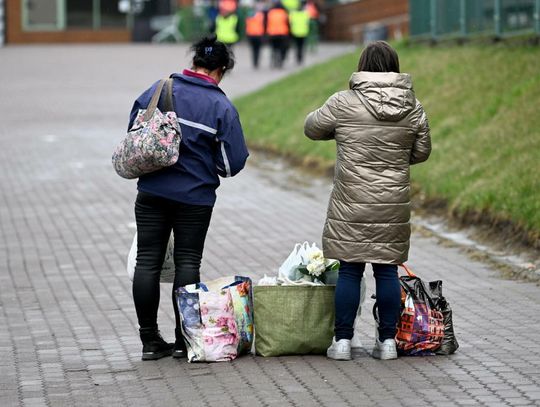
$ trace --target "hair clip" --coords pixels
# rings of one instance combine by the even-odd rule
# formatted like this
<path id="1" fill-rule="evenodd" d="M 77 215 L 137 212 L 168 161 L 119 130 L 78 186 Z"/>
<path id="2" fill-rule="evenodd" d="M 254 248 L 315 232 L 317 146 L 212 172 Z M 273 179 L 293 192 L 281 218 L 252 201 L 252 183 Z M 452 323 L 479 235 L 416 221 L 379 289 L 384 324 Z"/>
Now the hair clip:
<path id="1" fill-rule="evenodd" d="M 211 54 L 211 53 L 213 49 L 213 47 L 205 47 L 205 55 L 207 55 Z"/>

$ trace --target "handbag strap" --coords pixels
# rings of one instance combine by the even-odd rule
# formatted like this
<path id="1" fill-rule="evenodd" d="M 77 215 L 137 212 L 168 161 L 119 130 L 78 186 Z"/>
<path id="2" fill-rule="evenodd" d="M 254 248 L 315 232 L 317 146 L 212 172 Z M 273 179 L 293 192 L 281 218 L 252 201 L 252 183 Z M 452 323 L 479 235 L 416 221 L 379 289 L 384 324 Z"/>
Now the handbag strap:
<path id="1" fill-rule="evenodd" d="M 416 275 L 404 264 L 399 264 L 399 266 L 403 268 L 410 277 L 416 277 Z"/>
<path id="2" fill-rule="evenodd" d="M 161 94 L 161 93 L 166 81 L 165 79 L 162 79 L 158 84 L 154 93 L 147 108 L 143 117 L 143 121 L 146 122 L 151 118 L 153 114 L 157 107 Z"/>
<path id="3" fill-rule="evenodd" d="M 174 107 L 173 94 L 173 78 L 169 78 L 166 80 L 165 93 L 165 106 L 164 104 L 165 111 L 169 112 L 171 111 L 175 111 Z"/>
<path id="4" fill-rule="evenodd" d="M 165 91 L 164 110 L 168 112 L 170 111 L 174 111 L 173 90 L 173 78 L 169 78 L 167 79 L 163 79 L 159 82 L 143 117 L 143 121 L 147 122 L 152 116 L 157 107 L 163 89 L 165 86 Z"/>

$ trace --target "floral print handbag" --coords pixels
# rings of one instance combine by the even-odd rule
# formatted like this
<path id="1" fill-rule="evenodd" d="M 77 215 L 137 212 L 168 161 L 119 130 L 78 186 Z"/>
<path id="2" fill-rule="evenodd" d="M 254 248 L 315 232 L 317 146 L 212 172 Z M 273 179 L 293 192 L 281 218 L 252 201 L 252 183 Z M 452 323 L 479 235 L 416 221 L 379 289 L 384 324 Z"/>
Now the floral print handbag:
<path id="1" fill-rule="evenodd" d="M 190 292 L 184 287 L 180 287 L 177 292 L 176 297 L 182 323 L 181 327 L 188 353 L 188 362 L 208 362 L 229 361 L 235 359 L 238 354 L 239 337 L 235 317 L 231 292 L 227 289 L 216 291 L 205 291 L 198 288 L 195 292 Z"/>
<path id="2" fill-rule="evenodd" d="M 206 283 L 199 283 L 200 286 L 204 286 L 210 291 L 215 291 L 221 289 L 228 289 L 231 294 L 239 338 L 238 351 L 238 355 L 251 352 L 254 339 L 254 326 L 253 305 L 252 282 L 249 277 L 235 275 L 223 277 Z"/>
<path id="3" fill-rule="evenodd" d="M 180 145 L 182 135 L 173 104 L 172 91 L 173 78 L 160 80 L 147 109 L 140 109 L 131 128 L 124 139 L 115 150 L 112 157 L 112 162 L 117 174 L 124 178 L 132 179 L 174 164 L 178 161 Z M 164 85 L 166 87 L 165 104 L 165 114 L 160 111 L 157 107 Z"/>
<path id="4" fill-rule="evenodd" d="M 177 305 L 182 321 L 182 329 L 186 344 L 189 362 L 207 362 L 232 360 L 241 354 L 250 352 L 252 347 L 254 334 L 253 321 L 252 282 L 248 277 L 238 276 L 228 276 L 204 283 L 198 283 L 178 288 L 176 295 Z"/>

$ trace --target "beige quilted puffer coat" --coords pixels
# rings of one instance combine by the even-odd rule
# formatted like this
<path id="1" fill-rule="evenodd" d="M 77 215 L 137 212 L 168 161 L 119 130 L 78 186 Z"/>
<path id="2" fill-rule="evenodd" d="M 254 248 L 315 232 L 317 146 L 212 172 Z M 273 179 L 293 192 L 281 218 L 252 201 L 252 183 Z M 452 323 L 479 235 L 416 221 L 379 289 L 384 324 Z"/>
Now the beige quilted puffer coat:
<path id="1" fill-rule="evenodd" d="M 305 122 L 304 131 L 309 138 L 316 140 L 336 140 L 337 154 L 333 189 L 328 206 L 327 218 L 323 233 L 323 248 L 325 257 L 354 262 L 397 264 L 405 262 L 408 257 L 410 230 L 409 220 L 410 216 L 410 165 L 425 161 L 430 156 L 431 146 L 429 126 L 422 106 L 415 97 L 409 74 L 357 72 L 351 76 L 349 90 L 338 92 L 331 96 L 322 107 L 308 115 Z"/>

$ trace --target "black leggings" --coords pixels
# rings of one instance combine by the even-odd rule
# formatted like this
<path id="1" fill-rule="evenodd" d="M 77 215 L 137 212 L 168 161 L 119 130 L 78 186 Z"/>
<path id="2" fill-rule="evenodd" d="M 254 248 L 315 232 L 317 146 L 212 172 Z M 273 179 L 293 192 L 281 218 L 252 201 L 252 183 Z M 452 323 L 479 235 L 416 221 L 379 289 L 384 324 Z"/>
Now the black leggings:
<path id="1" fill-rule="evenodd" d="M 252 62 L 254 67 L 257 68 L 259 65 L 259 60 L 260 52 L 262 44 L 262 37 L 260 36 L 251 36 L 249 37 L 248 37 L 251 48 L 252 56 Z"/>
<path id="2" fill-rule="evenodd" d="M 296 59 L 298 64 L 303 64 L 304 54 L 305 37 L 293 37 L 296 48 Z"/>
<path id="3" fill-rule="evenodd" d="M 175 274 L 172 296 L 176 327 L 180 327 L 180 320 L 177 308 L 175 304 L 174 292 L 179 287 L 200 281 L 200 266 L 205 240 L 211 217 L 213 207 L 209 206 L 191 205 L 185 204 L 139 191 L 135 204 L 135 212 L 138 236 L 138 244 L 137 259 L 133 282 L 133 294 L 138 321 L 141 328 L 152 328 L 157 326 L 157 315 L 160 297 L 160 275 L 171 230 L 174 232 L 174 252 Z"/>

